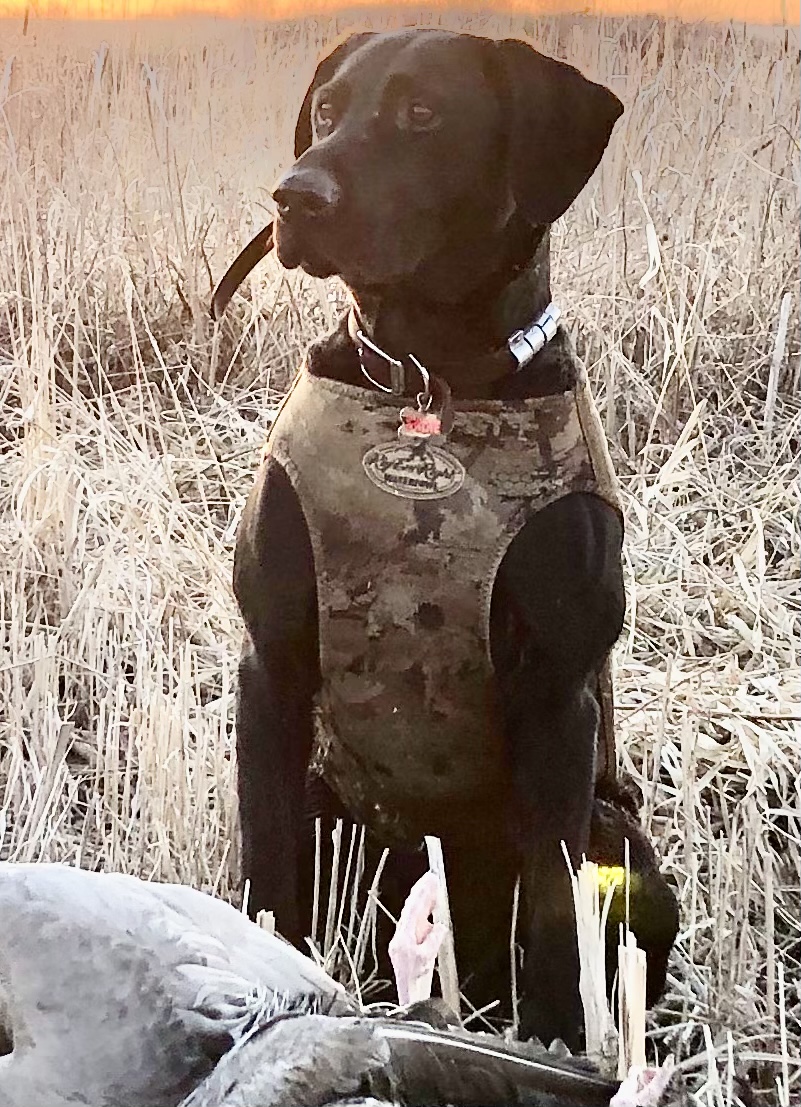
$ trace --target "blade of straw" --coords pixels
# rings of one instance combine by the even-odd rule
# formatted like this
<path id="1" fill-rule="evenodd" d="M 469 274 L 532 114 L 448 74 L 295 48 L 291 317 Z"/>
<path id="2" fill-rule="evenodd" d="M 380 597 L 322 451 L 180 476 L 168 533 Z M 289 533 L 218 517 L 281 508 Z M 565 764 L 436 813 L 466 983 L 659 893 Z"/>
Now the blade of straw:
<path id="1" fill-rule="evenodd" d="M 440 883 L 440 897 L 434 912 L 434 921 L 446 926 L 446 933 L 437 957 L 437 966 L 442 992 L 442 997 L 452 1010 L 460 1012 L 460 995 L 453 937 L 453 931 L 449 905 L 444 859 L 441 840 L 435 837 L 427 836 L 425 840 L 431 870 L 438 876 Z"/>

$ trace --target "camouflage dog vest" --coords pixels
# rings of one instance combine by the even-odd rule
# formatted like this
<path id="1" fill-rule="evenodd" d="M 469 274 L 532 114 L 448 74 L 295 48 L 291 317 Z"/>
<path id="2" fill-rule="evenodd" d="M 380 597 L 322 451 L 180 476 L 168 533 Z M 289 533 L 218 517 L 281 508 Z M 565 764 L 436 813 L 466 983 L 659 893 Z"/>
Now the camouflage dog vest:
<path id="1" fill-rule="evenodd" d="M 616 487 L 603 433 L 584 378 L 566 393 L 517 401 L 455 401 L 454 422 L 443 448 L 465 468 L 461 489 L 441 500 L 406 499 L 381 489 L 366 476 L 362 458 L 373 446 L 398 440 L 398 398 L 313 375 L 302 368 L 275 419 L 264 450 L 284 468 L 299 498 L 311 536 L 317 584 L 322 685 L 316 706 L 316 768 L 358 821 L 376 830 L 386 845 L 417 845 L 423 834 L 447 834 L 449 826 L 501 795 L 507 770 L 489 642 L 489 612 L 495 573 L 509 545 L 532 514 L 572 492 L 596 493 L 617 508 Z M 611 701 L 602 704 L 608 745 Z"/>

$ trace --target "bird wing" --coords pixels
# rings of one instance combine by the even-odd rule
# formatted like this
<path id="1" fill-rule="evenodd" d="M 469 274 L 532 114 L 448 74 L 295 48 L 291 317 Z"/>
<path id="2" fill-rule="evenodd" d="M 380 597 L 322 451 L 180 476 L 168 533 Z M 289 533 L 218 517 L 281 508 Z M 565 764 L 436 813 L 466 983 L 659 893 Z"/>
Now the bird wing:
<path id="1" fill-rule="evenodd" d="M 586 1107 L 607 1107 L 620 1084 L 607 1080 L 581 1062 L 558 1059 L 543 1047 L 528 1043 L 507 1043 L 495 1036 L 470 1032 L 454 1028 L 441 1029 L 384 1018 L 377 1021 L 376 1033 L 386 1042 L 390 1055 L 388 1074 L 394 1097 L 406 1104 L 450 1104 L 462 1107 L 508 1107 L 512 1104 L 550 1104 L 554 1107 L 564 1107 L 582 1104 Z M 375 1094 L 382 1094 L 382 1087 L 370 1088 Z"/>
<path id="2" fill-rule="evenodd" d="M 225 902 L 182 885 L 150 883 L 148 887 L 154 896 L 184 918 L 207 937 L 220 943 L 225 958 L 239 977 L 261 985 L 273 993 L 295 997 L 301 994 L 316 995 L 332 999 L 345 997 L 345 990 L 309 957 L 281 938 L 252 923 L 244 914 Z"/>
<path id="3" fill-rule="evenodd" d="M 371 1079 L 379 1081 L 390 1059 L 388 1047 L 368 1019 L 348 1017 L 331 1017 L 315 1014 L 275 1015 L 266 1010 L 263 1022 L 254 1032 L 243 1039 L 222 1059 L 213 1073 L 182 1103 L 180 1107 L 322 1107 L 347 1097 L 358 1097 Z"/>
<path id="4" fill-rule="evenodd" d="M 60 865 L 1 863 L 0 868 L 0 1009 L 5 1009 L 14 1050 L 0 1061 L 0 1090 L 10 1103 L 63 1103 L 72 1089 L 94 1107 L 132 1107 L 175 1104 L 202 1079 L 273 994 L 315 994 L 322 998 L 340 995 L 339 987 L 300 952 L 245 919 L 235 908 L 192 889 L 144 882 L 128 875 L 92 873 Z"/>
<path id="5" fill-rule="evenodd" d="M 494 1037 L 455 1030 L 440 1030 L 385 1018 L 335 1018 L 318 1015 L 274 1016 L 266 1010 L 262 1024 L 240 1042 L 223 1058 L 215 1071 L 180 1107 L 320 1107 L 369 1094 L 381 1102 L 401 1103 L 416 1107 L 509 1107 L 523 1104 L 540 1107 L 607 1107 L 619 1086 L 578 1064 L 557 1060 L 545 1048 L 529 1045 L 508 1045 Z"/>

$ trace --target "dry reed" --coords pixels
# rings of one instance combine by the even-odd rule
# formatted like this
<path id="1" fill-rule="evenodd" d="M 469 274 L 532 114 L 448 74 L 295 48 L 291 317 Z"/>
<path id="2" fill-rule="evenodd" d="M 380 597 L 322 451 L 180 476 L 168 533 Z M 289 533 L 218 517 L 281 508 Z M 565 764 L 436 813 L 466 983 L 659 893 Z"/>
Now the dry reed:
<path id="1" fill-rule="evenodd" d="M 801 816 L 798 672 L 798 33 L 717 25 L 702 28 L 645 19 L 567 17 L 547 20 L 386 11 L 273 25 L 202 22 L 90 27 L 8 23 L 0 29 L 0 798 L 3 858 L 62 859 L 181 881 L 232 896 L 237 880 L 232 726 L 239 623 L 229 587 L 233 540 L 269 415 L 308 341 L 331 323 L 343 303 L 343 289 L 265 264 L 214 333 L 203 311 L 214 279 L 270 210 L 268 186 L 289 157 L 294 113 L 319 51 L 348 26 L 439 22 L 480 32 L 523 35 L 613 87 L 627 106 L 600 171 L 553 236 L 554 289 L 590 374 L 624 489 L 628 618 L 615 658 L 622 765 L 642 787 L 645 822 L 681 897 L 682 925 L 666 994 L 649 1021 L 649 1052 L 673 1053 L 699 1104 L 740 1103 L 740 1076 L 750 1075 L 763 1102 L 797 1102 L 801 1083 Z M 345 910 L 319 920 L 352 935 L 364 956 L 369 932 Z"/>

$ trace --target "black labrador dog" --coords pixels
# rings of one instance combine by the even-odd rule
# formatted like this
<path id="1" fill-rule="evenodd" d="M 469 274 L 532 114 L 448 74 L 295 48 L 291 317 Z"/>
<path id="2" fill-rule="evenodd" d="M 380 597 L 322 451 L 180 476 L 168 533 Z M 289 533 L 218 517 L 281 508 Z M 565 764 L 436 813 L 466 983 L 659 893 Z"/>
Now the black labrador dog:
<path id="1" fill-rule="evenodd" d="M 509 976 L 510 921 L 515 880 L 521 878 L 522 1032 L 577 1045 L 582 1025 L 571 892 L 562 844 L 578 866 L 597 828 L 601 861 L 621 864 L 624 833 L 640 840 L 642 874 L 658 890 L 639 938 L 649 946 L 650 996 L 660 991 L 676 927 L 675 906 L 635 821 L 627 816 L 616 828 L 598 802 L 599 676 L 624 619 L 621 512 L 595 481 L 584 454 L 573 463 L 578 366 L 551 305 L 548 227 L 566 211 L 597 167 L 623 106 L 612 92 L 518 40 L 497 41 L 433 29 L 354 34 L 321 62 L 303 103 L 295 130 L 295 163 L 276 187 L 275 243 L 280 262 L 323 278 L 337 273 L 352 291 L 354 309 L 335 331 L 314 345 L 276 425 L 238 533 L 233 586 L 247 628 L 239 671 L 237 750 L 244 875 L 251 880 L 251 909 L 271 908 L 279 931 L 299 945 L 307 934 L 314 862 L 310 816 L 348 816 L 405 862 L 400 890 L 426 867 L 419 848 L 424 833 L 443 838 L 457 951 L 473 1003 L 500 998 Z M 273 242 L 269 228 L 237 260 L 224 298 Z M 399 417 L 407 435 L 399 468 L 384 446 L 395 439 Z"/>

